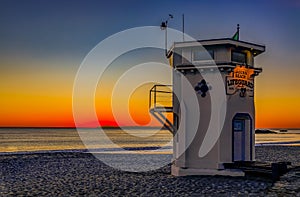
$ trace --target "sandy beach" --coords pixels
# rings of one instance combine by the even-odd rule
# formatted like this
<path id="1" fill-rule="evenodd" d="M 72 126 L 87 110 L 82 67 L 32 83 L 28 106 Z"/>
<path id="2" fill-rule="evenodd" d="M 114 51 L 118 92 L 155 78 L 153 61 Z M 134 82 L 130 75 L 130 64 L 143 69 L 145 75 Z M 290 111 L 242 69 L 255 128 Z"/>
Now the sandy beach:
<path id="1" fill-rule="evenodd" d="M 280 180 L 274 183 L 269 179 L 258 177 L 242 177 L 238 178 L 215 176 L 203 176 L 175 177 L 170 174 L 170 164 L 157 170 L 139 173 L 121 171 L 110 167 L 95 158 L 92 154 L 77 152 L 49 152 L 47 153 L 9 154 L 0 156 L 0 196 L 92 196 L 217 196 L 300 196 L 300 171 L 299 167 L 292 170 L 280 178 Z M 300 166 L 300 147 L 292 146 L 261 146 L 256 148 L 257 161 L 291 161 L 294 167 Z M 106 157 L 114 158 L 119 157 L 118 161 L 122 161 L 126 154 L 106 154 Z"/>

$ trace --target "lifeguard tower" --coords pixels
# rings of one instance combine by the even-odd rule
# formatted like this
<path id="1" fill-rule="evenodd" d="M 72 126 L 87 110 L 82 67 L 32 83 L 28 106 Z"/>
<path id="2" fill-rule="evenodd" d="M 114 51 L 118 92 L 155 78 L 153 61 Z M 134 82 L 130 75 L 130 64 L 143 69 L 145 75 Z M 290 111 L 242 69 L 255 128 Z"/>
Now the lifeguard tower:
<path id="1" fill-rule="evenodd" d="M 172 106 L 168 106 L 162 110 L 162 106 L 156 107 L 155 103 L 159 94 L 166 94 L 170 92 L 166 91 L 159 91 L 160 86 L 156 86 L 151 89 L 152 98 L 154 97 L 154 105 L 150 104 L 150 112 L 158 119 L 174 134 L 173 143 L 173 155 L 172 174 L 176 176 L 195 175 L 220 175 L 243 176 L 244 172 L 239 170 L 227 169 L 225 164 L 230 164 L 241 161 L 255 161 L 255 131 L 254 78 L 262 72 L 262 68 L 259 68 L 254 65 L 254 58 L 265 51 L 265 46 L 248 42 L 242 41 L 235 37 L 232 38 L 216 39 L 182 42 L 175 42 L 168 53 L 168 57 L 171 63 L 173 70 L 173 92 L 177 92 L 173 96 Z M 220 133 L 216 142 L 207 154 L 203 155 L 199 155 L 199 150 L 207 133 L 211 108 L 207 106 L 212 104 L 210 92 L 216 87 L 211 86 L 212 83 L 204 77 L 202 73 L 209 73 L 210 76 L 214 76 L 220 75 L 224 85 L 224 92 L 226 100 L 226 108 L 224 125 L 218 129 Z M 189 127 L 190 116 L 188 109 L 184 112 L 180 106 L 188 102 L 191 95 L 187 95 L 184 90 L 183 83 L 186 78 L 194 88 L 198 101 L 200 113 L 199 125 L 196 129 L 196 133 L 189 132 L 194 129 Z M 165 120 L 163 113 L 173 113 L 173 121 Z M 193 138 L 188 147 L 184 147 L 186 140 Z M 185 124 L 183 131 L 178 131 L 180 124 Z M 210 80 L 214 80 L 214 77 L 210 77 Z"/>

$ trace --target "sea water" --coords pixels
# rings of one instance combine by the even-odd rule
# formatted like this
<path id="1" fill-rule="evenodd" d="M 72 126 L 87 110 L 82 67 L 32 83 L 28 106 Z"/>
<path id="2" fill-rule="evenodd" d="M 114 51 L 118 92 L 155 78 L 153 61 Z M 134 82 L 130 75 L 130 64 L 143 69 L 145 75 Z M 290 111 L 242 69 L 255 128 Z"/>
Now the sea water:
<path id="1" fill-rule="evenodd" d="M 258 134 L 255 135 L 255 139 L 256 145 L 281 145 L 296 146 L 300 146 L 300 130 L 298 129 L 289 129 L 291 130 L 287 130 L 287 132 L 280 132 L 280 130 L 272 130 L 276 132 L 277 133 Z"/>
<path id="2" fill-rule="evenodd" d="M 103 129 L 106 140 L 102 139 L 98 129 L 87 129 L 65 128 L 0 128 L 0 153 L 17 152 L 21 153 L 31 151 L 37 151 L 41 152 L 46 151 L 86 151 L 88 144 L 89 151 L 93 151 L 110 153 L 114 153 L 127 151 L 138 151 L 153 150 L 162 153 L 171 153 L 172 149 L 172 135 L 168 130 L 146 129 L 126 129 L 125 131 L 121 129 Z M 100 140 L 94 137 L 100 136 Z"/>
<path id="3" fill-rule="evenodd" d="M 133 152 L 147 153 L 172 154 L 172 134 L 166 130 L 142 129 L 130 129 L 125 131 L 120 129 L 105 129 L 105 135 L 109 141 L 101 140 L 96 140 L 92 136 L 89 140 L 87 136 L 82 142 L 82 135 L 94 134 L 100 130 L 96 129 L 81 129 L 79 134 L 78 130 L 74 128 L 60 129 L 62 128 L 0 128 L 0 153 L 19 153 L 35 151 L 43 152 L 44 151 L 87 151 L 85 144 L 93 144 L 89 147 L 89 151 L 104 153 L 128 153 Z M 257 146 L 266 145 L 277 145 L 300 146 L 300 130 L 289 130 L 286 132 L 280 132 L 269 134 L 256 134 L 255 137 Z"/>

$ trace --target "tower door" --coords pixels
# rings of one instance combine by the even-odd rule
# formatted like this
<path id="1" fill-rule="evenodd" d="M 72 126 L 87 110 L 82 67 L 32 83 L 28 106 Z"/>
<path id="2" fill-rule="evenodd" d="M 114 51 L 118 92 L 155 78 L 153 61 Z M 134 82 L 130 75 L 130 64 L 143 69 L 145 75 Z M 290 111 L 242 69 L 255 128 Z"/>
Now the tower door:
<path id="1" fill-rule="evenodd" d="M 252 159 L 252 154 L 254 146 L 253 142 L 252 129 L 252 120 L 249 114 L 241 113 L 242 114 L 238 113 L 239 114 L 236 114 L 232 121 L 232 160 L 235 161 L 251 161 Z"/>
<path id="2" fill-rule="evenodd" d="M 234 119 L 233 122 L 233 160 L 236 161 L 241 161 L 245 160 L 245 119 Z"/>

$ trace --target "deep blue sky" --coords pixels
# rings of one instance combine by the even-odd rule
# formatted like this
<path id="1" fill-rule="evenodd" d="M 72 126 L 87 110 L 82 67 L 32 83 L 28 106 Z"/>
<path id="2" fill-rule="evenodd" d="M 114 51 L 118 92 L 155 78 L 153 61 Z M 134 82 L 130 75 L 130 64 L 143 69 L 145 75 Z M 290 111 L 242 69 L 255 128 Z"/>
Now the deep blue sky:
<path id="1" fill-rule="evenodd" d="M 109 1 L 79 0 L 72 1 L 62 0 L 28 0 L 24 1 L 16 0 L 0 0 L 0 23 L 1 27 L 0 36 L 1 44 L 0 48 L 2 56 L 29 55 L 36 58 L 53 57 L 59 58 L 66 57 L 81 59 L 88 51 L 100 41 L 113 34 L 132 27 L 151 25 L 159 25 L 161 21 L 167 17 L 168 13 L 172 13 L 175 17 L 170 23 L 170 27 L 181 30 L 181 13 L 185 14 L 186 33 L 198 39 L 225 37 L 229 37 L 235 32 L 236 24 L 241 23 L 241 39 L 266 44 L 268 48 L 277 52 L 284 51 L 299 50 L 300 20 L 299 3 L 290 0 L 250 1 L 181 1 L 177 0 L 169 1 L 117 1 L 113 0 Z"/>

